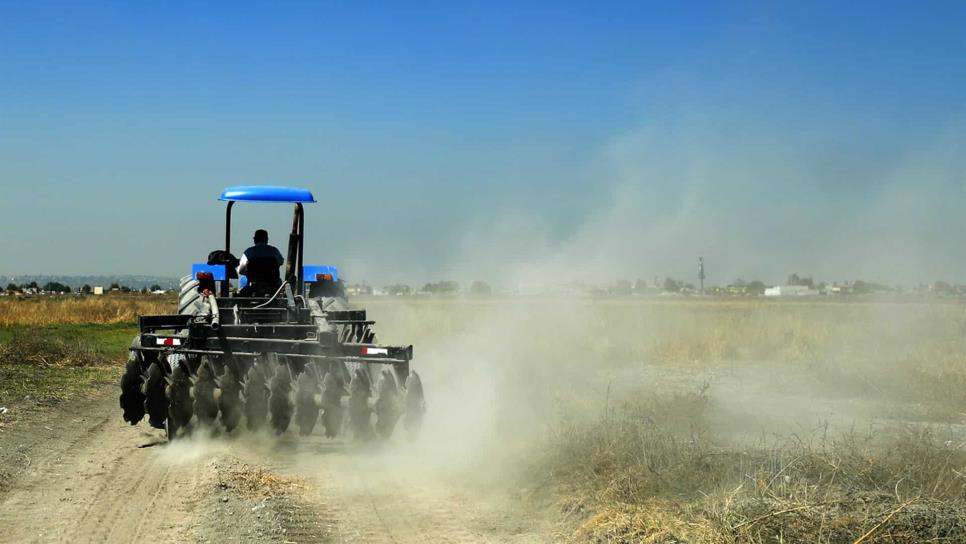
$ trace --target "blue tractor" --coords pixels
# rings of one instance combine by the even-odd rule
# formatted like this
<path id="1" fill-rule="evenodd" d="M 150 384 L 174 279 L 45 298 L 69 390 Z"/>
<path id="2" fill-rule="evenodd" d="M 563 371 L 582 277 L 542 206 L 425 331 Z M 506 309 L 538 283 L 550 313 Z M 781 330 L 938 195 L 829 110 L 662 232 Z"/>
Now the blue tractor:
<path id="1" fill-rule="evenodd" d="M 320 420 L 326 437 L 340 436 L 347 427 L 356 439 L 389 438 L 400 418 L 410 435 L 417 433 L 426 407 L 419 375 L 410 369 L 414 347 L 379 345 L 365 310 L 350 308 L 336 267 L 307 265 L 303 263 L 304 204 L 316 202 L 311 192 L 297 187 L 243 186 L 226 188 L 219 199 L 227 202 L 224 250 L 213 251 L 206 262 L 192 265 L 192 274 L 181 279 L 176 314 L 138 316 L 139 333 L 133 340 L 121 386 L 120 403 L 124 419 L 134 425 L 147 416 L 150 426 L 166 429 L 169 441 L 195 426 L 220 427 L 230 432 L 243 422 L 252 431 L 267 426 L 278 434 L 284 433 L 294 421 L 301 435 L 311 434 Z M 248 282 L 235 271 L 239 261 L 231 252 L 231 213 L 236 202 L 294 203 L 294 216 L 282 273 L 274 265 L 274 281 Z"/>

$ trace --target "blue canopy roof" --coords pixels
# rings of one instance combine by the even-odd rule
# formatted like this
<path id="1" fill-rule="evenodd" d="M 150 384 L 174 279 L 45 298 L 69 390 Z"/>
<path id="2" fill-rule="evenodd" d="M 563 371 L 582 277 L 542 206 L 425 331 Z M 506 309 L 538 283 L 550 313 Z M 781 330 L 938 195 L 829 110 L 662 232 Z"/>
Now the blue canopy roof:
<path id="1" fill-rule="evenodd" d="M 301 188 L 261 185 L 253 185 L 251 186 L 238 186 L 225 188 L 218 200 L 225 201 L 271 202 L 290 202 L 311 203 L 316 202 L 310 190 Z"/>

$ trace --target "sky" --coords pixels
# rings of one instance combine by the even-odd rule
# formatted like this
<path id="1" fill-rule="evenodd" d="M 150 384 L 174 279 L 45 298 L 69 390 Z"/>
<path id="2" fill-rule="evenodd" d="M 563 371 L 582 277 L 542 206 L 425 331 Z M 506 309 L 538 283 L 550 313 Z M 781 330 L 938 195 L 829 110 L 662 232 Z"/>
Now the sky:
<path id="1" fill-rule="evenodd" d="M 320 202 L 307 207 L 306 262 L 337 265 L 345 279 L 375 283 L 486 279 L 510 287 L 531 283 L 673 277 L 694 279 L 697 256 L 704 256 L 710 285 L 740 278 L 778 283 L 793 272 L 826 280 L 862 279 L 908 285 L 940 279 L 966 283 L 963 209 L 966 204 L 966 4 L 959 2 L 696 2 L 478 3 L 164 2 L 0 2 L 0 274 L 139 274 L 179 276 L 223 243 L 222 187 L 252 183 L 310 187 Z M 248 244 L 251 230 L 264 226 L 281 246 L 291 222 L 288 205 L 236 206 L 233 248 Z"/>

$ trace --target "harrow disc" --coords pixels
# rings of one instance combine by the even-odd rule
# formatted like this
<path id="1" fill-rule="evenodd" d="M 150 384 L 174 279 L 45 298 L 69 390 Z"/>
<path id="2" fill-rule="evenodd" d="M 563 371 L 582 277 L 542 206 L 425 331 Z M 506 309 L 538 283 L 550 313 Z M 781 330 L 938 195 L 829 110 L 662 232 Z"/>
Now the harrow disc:
<path id="1" fill-rule="evenodd" d="M 426 410 L 422 384 L 419 376 L 415 371 L 411 371 L 409 376 L 406 381 L 405 408 L 405 416 L 403 424 L 407 432 L 410 439 L 416 438 L 421 428 L 424 415 Z"/>
<path id="2" fill-rule="evenodd" d="M 383 369 L 378 387 L 378 399 L 375 404 L 376 421 L 375 428 L 377 434 L 384 439 L 389 439 L 399 418 L 402 414 L 402 407 L 397 383 L 393 371 Z"/>
<path id="3" fill-rule="evenodd" d="M 246 422 L 248 430 L 257 430 L 263 426 L 266 420 L 268 412 L 268 393 L 267 380 L 264 360 L 251 366 L 244 383 L 244 411 L 246 418 Z"/>
<path id="4" fill-rule="evenodd" d="M 145 405 L 145 397 L 142 391 L 142 378 L 141 357 L 138 352 L 132 351 L 129 356 L 125 371 L 121 378 L 119 402 L 123 412 L 123 419 L 133 425 L 137 424 L 144 416 L 146 412 Z"/>
<path id="5" fill-rule="evenodd" d="M 199 367 L 195 377 L 193 379 L 192 396 L 194 400 L 194 413 L 201 425 L 212 426 L 218 415 L 219 408 L 215 393 L 216 389 L 215 376 L 210 361 L 205 360 Z"/>
<path id="6" fill-rule="evenodd" d="M 295 416 L 300 435 L 305 436 L 311 434 L 319 417 L 319 412 L 321 401 L 321 392 L 318 373 L 314 365 L 307 365 L 296 381 Z"/>
<path id="7" fill-rule="evenodd" d="M 372 393 L 372 389 L 368 371 L 363 368 L 354 370 L 352 381 L 350 383 L 349 408 L 349 423 L 354 437 L 358 440 L 368 440 L 372 437 L 371 414 L 370 398 Z"/>
<path id="8" fill-rule="evenodd" d="M 221 416 L 221 421 L 227 431 L 230 432 L 236 428 L 241 421 L 242 413 L 242 403 L 241 396 L 242 386 L 234 376 L 232 372 L 226 368 L 224 372 L 214 380 L 220 392 L 218 399 L 218 406 Z"/>
<path id="9" fill-rule="evenodd" d="M 327 372 L 324 377 L 322 383 L 321 403 L 323 412 L 321 417 L 326 437 L 333 438 L 341 432 L 345 415 L 345 411 L 341 400 L 343 396 L 347 396 L 349 392 L 346 388 L 343 378 L 339 374 L 332 372 Z"/>
<path id="10" fill-rule="evenodd" d="M 167 417 L 168 400 L 166 396 L 164 378 L 164 373 L 161 366 L 158 362 L 153 362 L 147 369 L 143 377 L 142 389 L 141 390 L 144 397 L 144 408 L 148 415 L 150 426 L 157 428 L 165 428 L 165 421 Z"/>
<path id="11" fill-rule="evenodd" d="M 293 385 L 291 372 L 286 362 L 276 366 L 274 375 L 270 382 L 269 404 L 271 425 L 276 434 L 281 434 L 285 432 L 290 424 L 293 416 L 294 406 L 292 397 Z"/>
<path id="12" fill-rule="evenodd" d="M 191 397 L 191 381 L 189 372 L 184 364 L 174 364 L 171 374 L 167 378 L 167 384 L 166 391 L 169 402 L 168 409 L 168 419 L 166 428 L 169 441 L 174 439 L 178 431 L 187 425 L 193 414 L 193 403 Z"/>

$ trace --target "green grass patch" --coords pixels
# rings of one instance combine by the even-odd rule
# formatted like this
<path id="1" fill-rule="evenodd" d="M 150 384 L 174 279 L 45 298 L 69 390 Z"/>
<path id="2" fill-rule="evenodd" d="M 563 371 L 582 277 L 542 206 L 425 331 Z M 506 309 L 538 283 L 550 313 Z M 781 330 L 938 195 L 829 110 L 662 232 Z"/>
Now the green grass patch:
<path id="1" fill-rule="evenodd" d="M 113 324 L 107 325 L 84 324 L 80 325 L 16 326 L 0 328 L 0 405 L 66 400 L 95 386 L 116 382 L 122 372 L 131 340 L 137 331 L 134 326 Z"/>

